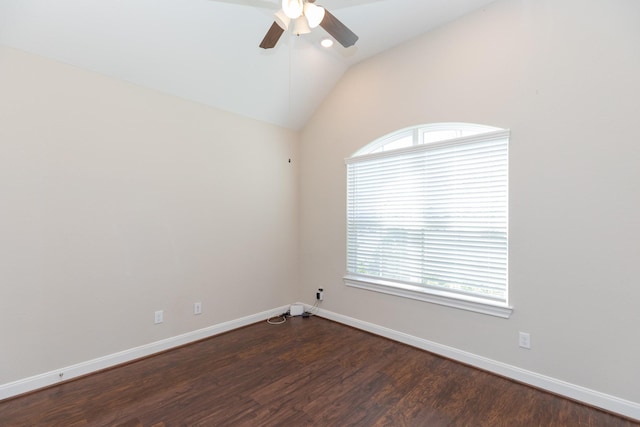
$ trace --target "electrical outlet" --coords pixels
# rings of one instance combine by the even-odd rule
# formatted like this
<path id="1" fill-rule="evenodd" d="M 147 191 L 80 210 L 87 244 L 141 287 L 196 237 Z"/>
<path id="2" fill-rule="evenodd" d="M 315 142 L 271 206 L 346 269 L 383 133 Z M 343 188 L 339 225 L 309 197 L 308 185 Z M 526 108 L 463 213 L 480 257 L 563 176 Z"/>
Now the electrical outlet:
<path id="1" fill-rule="evenodd" d="M 202 313 L 202 303 L 200 302 L 195 302 L 193 307 L 193 311 L 194 315 L 198 315 Z"/>
<path id="2" fill-rule="evenodd" d="M 163 310 L 159 310 L 154 312 L 154 323 L 157 324 L 163 323 Z"/>
<path id="3" fill-rule="evenodd" d="M 316 293 L 316 298 L 318 301 L 322 301 L 323 299 L 323 288 L 319 288 L 317 292 Z"/>
<path id="4" fill-rule="evenodd" d="M 519 346 L 522 348 L 526 349 L 530 349 L 531 347 L 530 334 L 525 332 L 519 332 Z"/>

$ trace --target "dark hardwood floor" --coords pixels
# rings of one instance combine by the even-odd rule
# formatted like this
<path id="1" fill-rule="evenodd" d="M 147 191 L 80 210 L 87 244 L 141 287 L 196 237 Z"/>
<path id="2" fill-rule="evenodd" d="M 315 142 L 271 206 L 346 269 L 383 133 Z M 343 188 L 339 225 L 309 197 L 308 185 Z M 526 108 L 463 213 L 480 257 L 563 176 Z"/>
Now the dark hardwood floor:
<path id="1" fill-rule="evenodd" d="M 632 422 L 407 346 L 320 318 L 294 318 L 279 326 L 262 322 L 152 357 L 19 397 L 0 402 L 0 426 L 119 426 L 123 427 L 218 426 L 594 426 L 640 426 Z"/>

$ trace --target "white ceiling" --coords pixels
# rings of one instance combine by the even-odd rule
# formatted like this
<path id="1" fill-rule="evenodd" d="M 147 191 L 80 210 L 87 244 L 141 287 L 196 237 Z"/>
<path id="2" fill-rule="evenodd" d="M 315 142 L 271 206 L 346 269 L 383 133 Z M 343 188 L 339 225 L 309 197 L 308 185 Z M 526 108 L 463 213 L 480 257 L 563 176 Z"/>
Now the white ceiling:
<path id="1" fill-rule="evenodd" d="M 320 26 L 307 35 L 297 37 L 286 32 L 274 49 L 264 50 L 257 47 L 273 21 L 272 13 L 279 9 L 279 0 L 0 0 L 0 44 L 19 49 L 246 116 L 293 129 L 300 129 L 347 69 L 354 64 L 481 7 L 494 0 L 318 0 L 317 4 L 324 6 L 360 37 L 355 46 L 345 49 L 336 42 L 330 50 L 319 47 L 319 41 L 328 35 Z"/>

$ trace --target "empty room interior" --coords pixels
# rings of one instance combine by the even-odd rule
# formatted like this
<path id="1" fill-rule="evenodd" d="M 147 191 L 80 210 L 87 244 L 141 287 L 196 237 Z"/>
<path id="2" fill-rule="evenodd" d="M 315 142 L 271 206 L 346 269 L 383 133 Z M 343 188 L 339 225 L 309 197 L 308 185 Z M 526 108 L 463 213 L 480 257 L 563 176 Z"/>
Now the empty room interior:
<path id="1" fill-rule="evenodd" d="M 142 359 L 149 360 L 203 340 L 246 333 L 257 324 L 275 342 L 314 324 L 328 332 L 340 326 L 444 358 L 635 423 L 640 421 L 640 129 L 634 124 L 640 113 L 640 3 L 633 0 L 433 0 L 325 0 L 323 22 L 308 32 L 271 26 L 282 2 L 263 0 L 89 0 L 0 0 L 0 407 L 16 399 Z M 496 290 L 489 284 L 456 285 L 431 277 L 394 274 L 368 265 L 402 257 L 404 249 L 386 249 L 400 226 L 388 219 L 373 221 L 384 237 L 363 241 L 359 212 L 372 204 L 358 198 L 358 165 L 379 159 L 465 146 L 491 137 L 504 143 L 501 223 L 499 248 L 489 254 L 500 259 Z M 446 269 L 467 256 L 461 245 L 419 258 L 421 272 L 432 261 Z M 449 128 L 478 130 L 446 141 L 426 142 L 427 136 Z M 293 316 L 278 326 L 265 320 L 299 311 L 312 317 Z M 258 46 L 269 31 L 279 35 L 273 46 Z M 409 135 L 411 146 L 393 150 L 401 135 Z M 403 269 L 414 258 L 398 260 L 389 270 Z M 487 247 L 481 242 L 477 257 L 485 257 Z M 328 48 L 319 45 L 326 37 L 335 43 Z M 395 203 L 382 201 L 378 213 Z M 358 41 L 342 40 L 352 31 Z M 475 187 L 480 179 L 460 184 Z"/>

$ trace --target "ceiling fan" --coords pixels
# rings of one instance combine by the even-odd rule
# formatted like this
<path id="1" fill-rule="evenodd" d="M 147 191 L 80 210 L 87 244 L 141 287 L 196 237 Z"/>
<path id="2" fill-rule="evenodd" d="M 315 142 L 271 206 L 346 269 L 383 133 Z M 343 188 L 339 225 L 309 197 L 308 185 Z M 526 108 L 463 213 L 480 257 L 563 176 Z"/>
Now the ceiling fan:
<path id="1" fill-rule="evenodd" d="M 315 5 L 315 0 L 282 0 L 282 9 L 274 14 L 275 19 L 259 46 L 264 49 L 274 48 L 284 31 L 292 27 L 292 32 L 297 35 L 308 33 L 315 27 L 320 26 L 344 47 L 353 46 L 359 37 L 347 27 L 332 14 L 321 6 Z"/>

